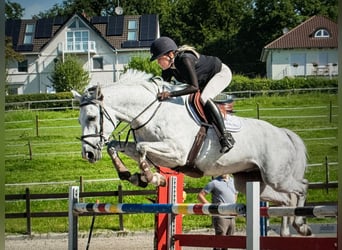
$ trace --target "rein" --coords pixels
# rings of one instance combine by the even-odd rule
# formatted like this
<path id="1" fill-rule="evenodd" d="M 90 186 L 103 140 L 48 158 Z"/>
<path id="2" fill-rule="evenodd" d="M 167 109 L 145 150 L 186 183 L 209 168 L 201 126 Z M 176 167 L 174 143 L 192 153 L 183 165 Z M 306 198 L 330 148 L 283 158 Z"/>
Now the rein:
<path id="1" fill-rule="evenodd" d="M 159 103 L 157 107 L 154 111 L 150 118 L 146 120 L 147 121 L 140 125 L 135 128 L 132 127 L 133 122 L 136 120 L 151 107 L 152 107 L 153 104 L 159 100 L 157 98 L 154 100 L 148 105 L 134 118 L 133 118 L 131 122 L 127 124 L 124 128 L 119 131 L 119 143 L 121 142 L 120 137 L 121 132 L 125 130 L 129 125 L 130 127 L 130 128 L 127 134 L 124 145 L 127 145 L 130 133 L 132 132 L 135 143 L 137 142 L 136 139 L 134 131 L 138 130 L 142 128 L 148 124 L 153 118 L 159 109 L 161 105 L 161 102 Z M 160 92 L 156 80 L 160 80 L 162 78 L 158 77 L 155 77 L 151 79 L 151 82 L 155 84 L 157 86 L 158 92 L 158 93 Z"/>
<path id="2" fill-rule="evenodd" d="M 133 137 L 135 142 L 137 142 L 135 136 L 135 131 L 140 129 L 148 124 L 153 118 L 157 112 L 161 105 L 161 102 L 159 103 L 157 107 L 154 111 L 152 115 L 142 124 L 138 126 L 135 128 L 132 127 L 132 123 L 150 108 L 158 99 L 156 99 L 153 101 L 143 110 L 129 123 L 123 128 L 120 130 L 118 134 L 120 135 L 123 130 L 124 131 L 129 125 L 130 127 L 130 128 L 126 136 L 126 138 L 124 144 L 125 145 L 127 145 L 130 133 L 133 132 Z M 120 141 L 120 136 L 119 137 L 119 143 Z"/>

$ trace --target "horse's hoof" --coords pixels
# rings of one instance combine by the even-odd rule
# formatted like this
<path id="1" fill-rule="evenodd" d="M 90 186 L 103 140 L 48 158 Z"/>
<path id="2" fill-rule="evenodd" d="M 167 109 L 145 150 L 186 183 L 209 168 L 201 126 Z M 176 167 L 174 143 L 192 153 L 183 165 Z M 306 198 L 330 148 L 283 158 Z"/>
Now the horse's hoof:
<path id="1" fill-rule="evenodd" d="M 143 188 L 147 187 L 148 183 L 144 181 L 140 178 L 143 176 L 139 173 L 137 173 L 133 174 L 129 179 L 129 183 L 130 181 L 133 185 L 138 186 Z"/>
<path id="2" fill-rule="evenodd" d="M 128 171 L 122 171 L 124 172 L 119 172 L 118 175 L 121 181 L 122 180 L 129 180 L 130 176 L 131 178 L 131 173 Z"/>
<path id="3" fill-rule="evenodd" d="M 312 234 L 312 232 L 311 227 L 305 224 L 304 225 L 303 224 L 298 232 L 303 236 L 311 236 Z"/>
<path id="4" fill-rule="evenodd" d="M 162 179 L 164 180 L 160 180 L 160 182 L 159 186 L 164 187 L 168 186 L 167 185 L 167 183 L 166 179 Z"/>

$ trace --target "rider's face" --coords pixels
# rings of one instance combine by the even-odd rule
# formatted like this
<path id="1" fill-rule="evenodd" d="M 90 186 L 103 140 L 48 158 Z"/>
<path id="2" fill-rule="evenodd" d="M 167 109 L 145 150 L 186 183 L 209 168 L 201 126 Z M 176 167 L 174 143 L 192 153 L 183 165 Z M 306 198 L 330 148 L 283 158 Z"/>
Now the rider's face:
<path id="1" fill-rule="evenodd" d="M 162 70 L 166 70 L 166 69 L 170 68 L 173 62 L 173 60 L 170 54 L 171 53 L 167 54 L 166 54 L 158 58 L 157 61 L 159 65 L 162 69 Z"/>

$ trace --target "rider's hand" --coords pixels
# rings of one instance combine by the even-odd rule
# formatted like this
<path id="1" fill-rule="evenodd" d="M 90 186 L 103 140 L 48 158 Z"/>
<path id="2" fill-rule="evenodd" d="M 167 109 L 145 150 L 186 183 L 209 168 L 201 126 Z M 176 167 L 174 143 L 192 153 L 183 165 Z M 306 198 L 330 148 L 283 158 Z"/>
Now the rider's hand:
<path id="1" fill-rule="evenodd" d="M 171 95 L 170 92 L 166 91 L 162 92 L 157 94 L 157 99 L 160 101 L 166 100 L 166 99 L 170 98 Z"/>

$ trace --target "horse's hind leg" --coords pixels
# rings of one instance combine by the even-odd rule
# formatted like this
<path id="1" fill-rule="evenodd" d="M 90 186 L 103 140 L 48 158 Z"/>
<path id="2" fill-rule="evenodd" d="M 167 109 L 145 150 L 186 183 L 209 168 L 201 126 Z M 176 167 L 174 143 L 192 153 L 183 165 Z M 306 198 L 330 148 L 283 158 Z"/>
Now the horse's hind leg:
<path id="1" fill-rule="evenodd" d="M 293 226 L 299 234 L 304 236 L 308 236 L 312 235 L 312 231 L 309 225 L 306 224 L 305 218 L 304 218 L 301 216 L 295 216 L 295 218 L 292 224 Z M 300 195 L 297 197 L 298 199 L 297 207 L 303 207 L 305 203 L 306 197 L 306 195 L 302 194 L 304 195 Z"/>

